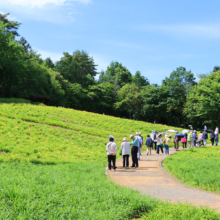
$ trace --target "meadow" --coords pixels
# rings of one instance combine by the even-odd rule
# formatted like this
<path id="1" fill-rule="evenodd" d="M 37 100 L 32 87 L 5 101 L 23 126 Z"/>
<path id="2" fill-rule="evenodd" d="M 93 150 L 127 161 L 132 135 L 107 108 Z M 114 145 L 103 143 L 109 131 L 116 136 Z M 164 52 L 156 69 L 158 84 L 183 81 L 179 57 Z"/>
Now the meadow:
<path id="1" fill-rule="evenodd" d="M 127 137 L 136 131 L 141 131 L 144 137 L 153 130 L 164 131 L 168 129 L 179 129 L 162 125 L 148 123 L 77 111 L 70 109 L 39 106 L 28 104 L 1 104 L 0 109 L 0 219 L 123 219 L 129 219 L 142 216 L 143 219 L 175 219 L 179 212 L 179 219 L 201 219 L 220 219 L 220 215 L 211 209 L 203 208 L 196 208 L 192 206 L 179 204 L 175 205 L 145 196 L 136 191 L 119 186 L 110 181 L 105 174 L 107 159 L 105 148 L 110 133 L 115 136 L 119 147 L 123 136 Z"/>
<path id="2" fill-rule="evenodd" d="M 217 193 L 220 193 L 220 174 L 219 170 L 220 164 L 220 146 L 205 146 L 207 147 L 195 148 L 190 148 L 189 150 L 180 152 L 166 159 L 163 163 L 164 168 L 174 176 L 184 183 L 199 188 Z"/>

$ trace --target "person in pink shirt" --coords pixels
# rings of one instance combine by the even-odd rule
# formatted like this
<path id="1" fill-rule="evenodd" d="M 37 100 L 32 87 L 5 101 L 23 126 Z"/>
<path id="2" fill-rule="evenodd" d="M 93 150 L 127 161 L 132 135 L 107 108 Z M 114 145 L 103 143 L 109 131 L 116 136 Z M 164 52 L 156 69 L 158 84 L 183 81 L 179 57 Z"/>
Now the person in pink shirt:
<path id="1" fill-rule="evenodd" d="M 199 138 L 200 140 L 203 139 L 203 133 L 204 132 L 200 131 Z"/>

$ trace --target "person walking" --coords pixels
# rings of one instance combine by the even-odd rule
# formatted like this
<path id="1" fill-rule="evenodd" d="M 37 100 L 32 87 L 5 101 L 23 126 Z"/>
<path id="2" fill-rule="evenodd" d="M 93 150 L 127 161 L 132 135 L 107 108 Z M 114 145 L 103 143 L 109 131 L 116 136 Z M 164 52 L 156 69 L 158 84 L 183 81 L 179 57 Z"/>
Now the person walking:
<path id="1" fill-rule="evenodd" d="M 213 130 L 210 135 L 210 140 L 212 143 L 212 147 L 214 145 L 215 135 Z"/>
<path id="2" fill-rule="evenodd" d="M 194 140 L 193 146 L 196 147 L 197 135 L 197 133 L 194 129 L 193 138 L 193 142 Z"/>
<path id="3" fill-rule="evenodd" d="M 175 145 L 174 147 L 176 150 L 177 152 L 179 148 L 179 142 L 180 140 L 178 136 L 176 135 L 179 133 L 178 131 L 174 137 L 174 141 Z"/>
<path id="4" fill-rule="evenodd" d="M 166 155 L 169 155 L 169 144 L 173 143 L 172 142 L 171 137 L 172 139 L 172 135 L 171 135 L 167 136 L 167 137 L 164 142 L 165 152 Z"/>
<path id="5" fill-rule="evenodd" d="M 113 139 L 115 143 L 116 140 L 113 135 L 109 135 L 109 139 L 110 140 L 110 138 L 114 138 Z M 116 164 L 116 160 L 115 163 L 115 170 L 117 168 Z M 109 144 L 110 141 L 108 141 Z M 113 167 L 113 165 L 110 166 Z"/>
<path id="6" fill-rule="evenodd" d="M 108 168 L 110 172 L 111 170 L 111 160 L 113 164 L 113 170 L 114 172 L 116 168 L 115 166 L 116 156 L 117 146 L 115 142 L 114 144 L 114 138 L 112 137 L 109 138 L 109 142 L 106 146 L 106 150 L 108 157 Z"/>
<path id="7" fill-rule="evenodd" d="M 155 130 L 154 137 L 154 144 L 155 152 L 157 149 L 157 136 L 158 132 L 156 131 Z"/>
<path id="8" fill-rule="evenodd" d="M 208 135 L 207 130 L 205 130 L 203 134 L 203 143 L 205 147 L 207 143 Z"/>
<path id="9" fill-rule="evenodd" d="M 156 135 L 154 130 L 152 130 L 151 137 L 152 141 L 153 141 L 154 148 L 156 151 L 156 145 L 155 138 L 156 140 Z"/>
<path id="10" fill-rule="evenodd" d="M 183 148 L 186 148 L 187 141 L 186 137 L 187 137 L 184 132 L 184 136 L 181 141 L 183 145 Z"/>
<path id="11" fill-rule="evenodd" d="M 201 140 L 201 143 L 204 147 L 203 136 L 203 131 L 200 131 L 199 138 L 197 139 Z"/>
<path id="12" fill-rule="evenodd" d="M 192 133 L 191 131 L 188 135 L 187 139 L 188 143 L 188 147 L 191 148 L 192 144 Z"/>
<path id="13" fill-rule="evenodd" d="M 153 141 L 151 137 L 149 136 L 151 135 L 147 135 L 147 138 L 145 144 L 147 147 L 147 156 L 149 152 L 150 156 L 151 154 L 151 149 L 153 146 Z"/>
<path id="14" fill-rule="evenodd" d="M 143 143 L 144 141 L 143 136 L 141 136 L 141 132 L 139 132 L 139 136 L 141 137 L 142 142 L 142 144 L 140 150 L 140 156 L 142 152 Z"/>
<path id="15" fill-rule="evenodd" d="M 218 125 L 217 127 L 216 125 L 215 133 L 219 133 Z"/>
<path id="16" fill-rule="evenodd" d="M 135 136 L 138 140 L 138 157 L 137 155 L 138 159 L 139 161 L 140 159 L 140 152 L 142 151 L 140 151 L 142 144 L 142 139 L 139 134 L 139 132 L 136 132 L 136 136 Z"/>
<path id="17" fill-rule="evenodd" d="M 202 140 L 203 138 L 203 133 L 204 132 L 200 131 L 199 138 L 199 140 Z"/>
<path id="18" fill-rule="evenodd" d="M 138 158 L 137 160 L 138 146 L 139 142 L 138 138 L 134 137 L 134 135 L 130 135 L 130 139 L 132 139 L 132 143 L 131 141 L 130 144 L 132 147 L 131 151 L 132 159 L 132 166 L 130 167 L 136 167 L 137 169 L 138 165 Z"/>
<path id="19" fill-rule="evenodd" d="M 215 135 L 215 145 L 218 146 L 219 137 L 219 133 L 216 132 Z"/>
<path id="20" fill-rule="evenodd" d="M 131 143 L 127 142 L 127 140 L 125 136 L 122 141 L 121 147 L 123 159 L 123 169 L 127 168 L 128 170 L 129 168 L 129 164 L 130 148 L 130 144 Z"/>
<path id="21" fill-rule="evenodd" d="M 163 151 L 163 145 L 162 134 L 159 134 L 157 138 L 157 151 L 156 155 L 159 155 L 159 147 L 161 150 L 162 156 L 164 154 Z"/>
<path id="22" fill-rule="evenodd" d="M 204 130 L 208 131 L 206 130 L 208 130 L 206 125 L 204 125 Z"/>

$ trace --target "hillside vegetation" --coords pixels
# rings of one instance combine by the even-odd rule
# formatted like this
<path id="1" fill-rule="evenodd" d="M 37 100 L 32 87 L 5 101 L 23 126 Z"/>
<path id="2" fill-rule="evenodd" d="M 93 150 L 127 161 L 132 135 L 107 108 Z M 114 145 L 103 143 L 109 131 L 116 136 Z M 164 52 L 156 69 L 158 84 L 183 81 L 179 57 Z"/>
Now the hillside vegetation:
<path id="1" fill-rule="evenodd" d="M 130 219 L 144 214 L 144 219 L 176 219 L 177 213 L 180 219 L 188 219 L 189 215 L 191 219 L 220 219 L 220 215 L 212 210 L 204 208 L 197 208 L 187 205 L 176 205 L 159 201 L 143 195 L 136 191 L 118 186 L 105 177 L 105 168 L 107 159 L 105 149 L 109 134 L 115 135 L 118 147 L 123 136 L 128 136 L 136 131 L 141 131 L 144 137 L 153 130 L 164 131 L 171 127 L 124 119 L 77 111 L 69 109 L 39 106 L 28 104 L 1 104 L 0 109 L 0 177 L 0 219 L 98 219 Z M 163 213 L 163 208 L 167 210 Z"/>
<path id="2" fill-rule="evenodd" d="M 220 157 L 220 153 L 219 146 L 206 146 L 198 149 L 192 148 L 186 151 L 179 152 L 179 153 L 167 158 L 164 162 L 163 165 L 170 173 L 185 183 L 199 188 L 217 193 L 220 193 L 220 174 L 219 169 L 220 163 L 219 159 Z"/>
<path id="3" fill-rule="evenodd" d="M 116 142 L 119 147 L 123 137 L 129 138 L 129 134 L 135 134 L 136 131 L 141 131 L 145 139 L 146 139 L 147 134 L 150 134 L 152 130 L 165 131 L 168 129 L 177 129 L 163 125 L 153 124 L 108 116 L 69 109 L 39 106 L 27 104 L 4 104 L 0 106 L 1 145 L 1 151 L 3 152 L 0 156 L 0 161 L 28 161 L 36 163 L 47 163 L 72 162 L 81 160 L 92 161 L 97 161 L 101 162 L 106 160 L 106 154 L 105 147 L 108 141 L 108 137 L 111 133 L 116 138 Z"/>

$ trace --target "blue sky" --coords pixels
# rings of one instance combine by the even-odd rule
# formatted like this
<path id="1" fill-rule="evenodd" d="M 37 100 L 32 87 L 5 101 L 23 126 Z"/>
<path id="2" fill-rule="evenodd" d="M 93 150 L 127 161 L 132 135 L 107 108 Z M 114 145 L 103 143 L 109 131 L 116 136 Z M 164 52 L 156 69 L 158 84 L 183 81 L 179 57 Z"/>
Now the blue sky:
<path id="1" fill-rule="evenodd" d="M 137 0 L 24 0 L 1 0 L 0 8 L 0 12 L 9 13 L 12 20 L 16 20 L 22 23 L 19 33 L 31 44 L 32 48 L 36 50 L 41 54 L 43 58 L 50 57 L 55 61 L 59 60 L 64 52 L 72 53 L 76 50 L 85 50 L 94 58 L 98 71 L 105 70 L 111 61 L 117 61 L 121 63 L 134 74 L 138 70 L 151 81 L 149 83 L 156 83 L 160 84 L 165 77 L 169 77 L 170 73 L 178 67 L 183 65 L 187 70 L 191 70 L 195 75 L 202 73 L 210 73 L 214 66 L 220 66 L 219 52 L 220 38 L 220 0 L 214 0 Z"/>

